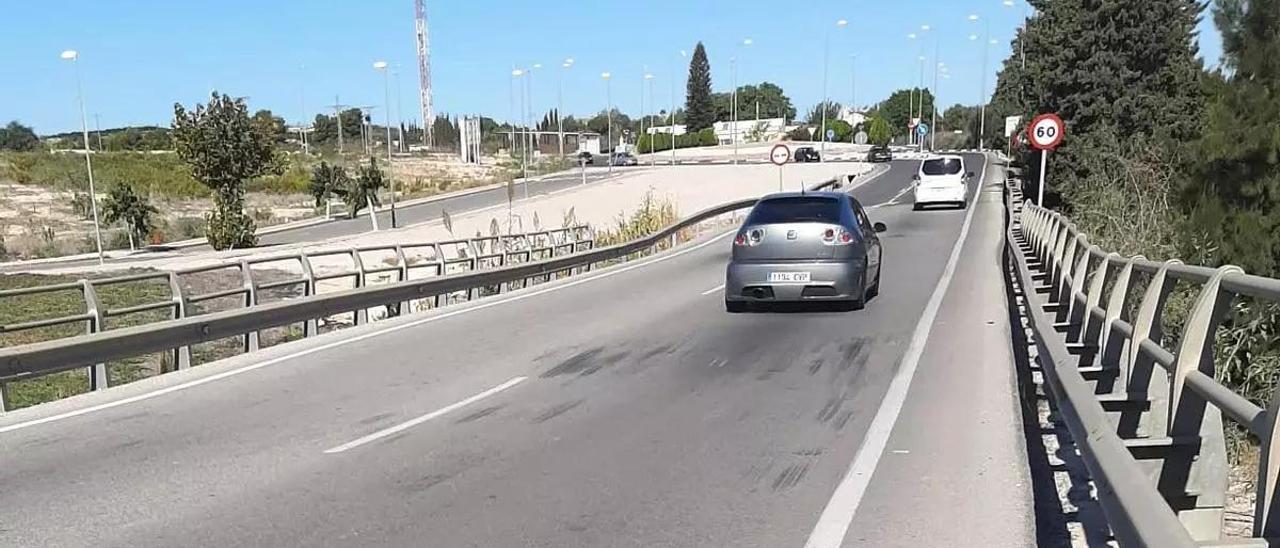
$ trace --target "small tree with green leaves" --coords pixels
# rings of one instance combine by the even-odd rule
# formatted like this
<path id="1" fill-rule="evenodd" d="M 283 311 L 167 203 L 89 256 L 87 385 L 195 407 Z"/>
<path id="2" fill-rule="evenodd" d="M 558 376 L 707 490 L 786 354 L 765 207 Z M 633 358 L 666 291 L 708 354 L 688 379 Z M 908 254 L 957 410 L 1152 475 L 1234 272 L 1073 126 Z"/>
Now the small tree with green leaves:
<path id="1" fill-rule="evenodd" d="M 349 180 L 348 189 L 343 195 L 344 202 L 347 206 L 351 217 L 355 218 L 359 211 L 368 205 L 375 207 L 382 205 L 377 193 L 386 186 L 386 181 L 382 171 L 377 165 L 376 157 L 370 157 L 369 165 L 359 167 L 357 178 Z"/>
<path id="2" fill-rule="evenodd" d="M 878 146 L 888 145 L 892 138 L 892 132 L 887 122 L 882 117 L 873 117 L 867 124 L 868 143 Z"/>
<path id="3" fill-rule="evenodd" d="M 177 154 L 187 165 L 193 178 L 213 190 L 214 208 L 206 215 L 208 223 L 207 237 L 211 246 L 218 250 L 256 245 L 255 223 L 244 211 L 245 182 L 269 173 L 275 165 L 273 139 L 253 123 L 243 100 L 213 92 L 208 103 L 189 111 L 180 104 L 174 104 L 173 137 Z"/>
<path id="4" fill-rule="evenodd" d="M 345 197 L 351 187 L 351 181 L 344 167 L 323 162 L 313 168 L 308 188 L 309 192 L 314 198 L 316 207 L 323 207 L 333 196 Z"/>
<path id="5" fill-rule="evenodd" d="M 109 223 L 123 223 L 126 227 L 129 238 L 130 249 L 136 249 L 137 242 L 146 242 L 149 235 L 155 227 L 154 218 L 159 211 L 143 197 L 137 194 L 131 186 L 126 184 L 117 184 L 112 186 L 102 203 L 103 218 Z"/>

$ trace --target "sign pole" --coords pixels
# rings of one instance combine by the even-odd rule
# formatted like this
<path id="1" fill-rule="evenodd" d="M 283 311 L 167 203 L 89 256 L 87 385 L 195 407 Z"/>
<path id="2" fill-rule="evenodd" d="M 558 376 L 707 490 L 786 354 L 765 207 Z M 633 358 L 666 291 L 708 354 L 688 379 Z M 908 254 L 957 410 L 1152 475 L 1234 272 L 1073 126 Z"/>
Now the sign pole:
<path id="1" fill-rule="evenodd" d="M 1049 150 L 1047 149 L 1041 151 L 1041 160 L 1039 176 L 1039 181 L 1037 201 L 1037 206 L 1043 207 L 1043 203 L 1045 184 L 1046 179 L 1047 161 Z"/>
<path id="2" fill-rule="evenodd" d="M 784 190 L 783 168 L 791 159 L 791 151 L 786 145 L 778 144 L 773 147 L 770 152 L 770 161 L 778 167 L 779 183 L 779 193 Z"/>

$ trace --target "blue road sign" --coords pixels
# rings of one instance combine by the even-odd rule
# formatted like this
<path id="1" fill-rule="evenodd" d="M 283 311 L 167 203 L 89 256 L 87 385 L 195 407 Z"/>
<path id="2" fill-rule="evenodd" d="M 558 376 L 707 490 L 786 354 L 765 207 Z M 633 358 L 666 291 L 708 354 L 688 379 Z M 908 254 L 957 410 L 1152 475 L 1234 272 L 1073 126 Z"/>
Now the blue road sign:
<path id="1" fill-rule="evenodd" d="M 928 135 L 930 130 L 928 124 L 922 122 L 916 128 L 918 135 L 923 136 Z"/>
<path id="2" fill-rule="evenodd" d="M 828 141 L 832 141 L 837 133 L 832 129 L 827 129 L 826 133 L 826 137 Z"/>

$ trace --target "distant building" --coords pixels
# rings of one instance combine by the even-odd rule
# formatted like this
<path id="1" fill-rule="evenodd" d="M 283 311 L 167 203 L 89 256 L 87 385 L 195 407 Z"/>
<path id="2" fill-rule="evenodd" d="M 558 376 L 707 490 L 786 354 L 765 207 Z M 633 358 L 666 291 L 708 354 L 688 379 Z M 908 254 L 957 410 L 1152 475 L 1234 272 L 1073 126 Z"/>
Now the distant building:
<path id="1" fill-rule="evenodd" d="M 661 133 L 662 134 L 668 134 L 672 133 L 672 126 L 658 126 L 654 127 L 650 127 L 646 129 L 647 134 L 652 135 Z M 687 131 L 687 126 L 683 124 L 676 124 L 674 127 L 674 135 L 684 135 Z"/>
<path id="2" fill-rule="evenodd" d="M 736 124 L 732 121 L 717 122 L 712 126 L 720 145 L 730 145 L 736 142 L 741 143 L 770 141 L 780 139 L 786 131 L 786 120 L 782 118 L 769 118 L 771 119 L 747 120 L 739 120 Z"/>
<path id="3" fill-rule="evenodd" d="M 841 107 L 837 116 L 838 119 L 844 121 L 854 127 L 856 127 L 866 122 L 867 116 L 863 113 L 849 107 Z"/>

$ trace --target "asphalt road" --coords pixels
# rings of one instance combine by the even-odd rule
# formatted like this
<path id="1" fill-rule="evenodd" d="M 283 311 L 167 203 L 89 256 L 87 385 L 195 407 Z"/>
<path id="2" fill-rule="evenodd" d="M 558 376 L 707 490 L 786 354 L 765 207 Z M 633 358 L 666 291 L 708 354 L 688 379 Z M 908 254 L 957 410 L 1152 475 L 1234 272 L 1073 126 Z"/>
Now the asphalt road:
<path id="1" fill-rule="evenodd" d="M 1003 227 L 998 192 L 975 192 L 971 228 L 964 209 L 914 212 L 905 189 L 916 162 L 895 162 L 891 171 L 852 191 L 888 227 L 882 294 L 859 312 L 803 311 L 726 315 L 719 291 L 730 244 L 724 237 L 644 261 L 429 315 L 407 317 L 299 342 L 98 393 L 0 416 L 0 546 L 220 546 L 644 547 L 1027 546 L 1034 543 L 1031 497 L 1018 419 L 998 258 Z M 953 246 L 969 228 L 952 273 L 946 272 Z M 933 300 L 934 287 L 945 277 L 951 288 Z"/>

